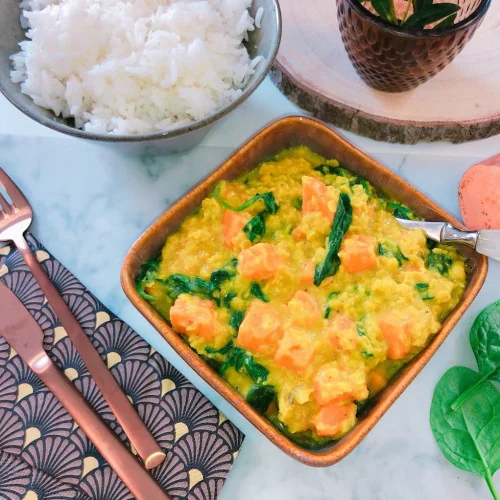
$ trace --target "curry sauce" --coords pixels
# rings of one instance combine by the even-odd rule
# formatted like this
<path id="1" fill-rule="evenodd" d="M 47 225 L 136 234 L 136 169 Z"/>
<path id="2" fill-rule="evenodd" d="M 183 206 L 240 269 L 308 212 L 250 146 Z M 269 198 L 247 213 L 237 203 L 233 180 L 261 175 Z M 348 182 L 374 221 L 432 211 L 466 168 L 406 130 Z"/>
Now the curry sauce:
<path id="1" fill-rule="evenodd" d="M 336 161 L 324 159 L 303 146 L 284 151 L 235 181 L 220 181 L 211 197 L 204 199 L 198 211 L 185 219 L 177 232 L 169 236 L 158 259 L 145 264 L 136 283 L 141 294 L 170 322 L 174 329 L 259 411 L 297 442 L 312 446 L 341 437 L 355 425 L 360 406 L 384 388 L 391 376 L 423 348 L 461 297 L 467 280 L 463 257 L 453 247 L 432 244 L 421 230 L 409 230 L 398 224 L 395 217 L 416 218 L 407 207 L 384 197 L 364 179 L 354 175 Z"/>

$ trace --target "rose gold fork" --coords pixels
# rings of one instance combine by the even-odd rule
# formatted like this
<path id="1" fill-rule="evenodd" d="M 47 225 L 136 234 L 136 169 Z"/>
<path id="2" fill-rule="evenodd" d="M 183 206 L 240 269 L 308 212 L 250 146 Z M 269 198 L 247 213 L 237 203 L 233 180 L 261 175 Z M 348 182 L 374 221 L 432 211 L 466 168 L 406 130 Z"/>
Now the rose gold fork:
<path id="1" fill-rule="evenodd" d="M 24 236 L 24 232 L 28 229 L 31 224 L 33 216 L 31 208 L 27 200 L 15 184 L 0 167 L 0 183 L 12 201 L 11 205 L 0 192 L 0 241 L 13 242 L 16 246 L 78 352 L 121 426 L 142 459 L 147 469 L 154 468 L 164 460 L 166 455 L 150 433 L 115 379 L 88 338 L 31 250 Z"/>
<path id="2" fill-rule="evenodd" d="M 172 500 L 140 464 L 116 435 L 91 408 L 79 392 L 56 366 L 47 354 L 43 347 L 43 332 L 38 324 L 15 295 L 5 285 L 0 282 L 0 333 L 10 345 L 59 400 L 72 416 L 103 456 L 111 467 L 123 481 L 137 500 Z"/>

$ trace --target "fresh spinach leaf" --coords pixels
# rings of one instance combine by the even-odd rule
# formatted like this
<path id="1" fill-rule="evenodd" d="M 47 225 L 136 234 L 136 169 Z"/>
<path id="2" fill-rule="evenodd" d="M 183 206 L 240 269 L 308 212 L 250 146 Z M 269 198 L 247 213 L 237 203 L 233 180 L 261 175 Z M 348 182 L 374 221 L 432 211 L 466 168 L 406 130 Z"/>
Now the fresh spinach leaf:
<path id="1" fill-rule="evenodd" d="M 437 443 L 444 456 L 456 467 L 475 473 L 484 477 L 494 498 L 499 499 L 491 476 L 500 468 L 500 448 L 499 444 L 500 428 L 500 392 L 488 381 L 478 384 L 482 376 L 467 367 L 454 367 L 447 371 L 436 386 L 431 404 L 430 419 L 431 428 Z M 452 409 L 452 403 L 471 387 L 475 388 L 465 403 L 456 410 Z"/>
<path id="2" fill-rule="evenodd" d="M 250 288 L 250 294 L 254 296 L 264 302 L 269 302 L 269 300 L 262 290 L 260 284 L 256 283 L 257 282 L 252 282 Z"/>
<path id="3" fill-rule="evenodd" d="M 263 194 L 258 194 L 254 196 L 248 200 L 238 207 L 234 207 L 227 203 L 226 201 L 219 199 L 219 203 L 227 209 L 232 211 L 239 212 L 244 210 L 248 208 L 261 199 L 266 207 L 266 211 L 272 214 L 277 213 L 279 207 L 272 192 L 268 192 Z"/>
<path id="4" fill-rule="evenodd" d="M 266 229 L 265 221 L 264 216 L 265 212 L 261 212 L 254 217 L 244 226 L 243 230 L 251 242 L 253 242 L 259 238 L 263 237 L 265 235 Z"/>
<path id="5" fill-rule="evenodd" d="M 388 243 L 383 244 L 379 242 L 378 247 L 378 253 L 383 256 L 395 258 L 398 262 L 398 265 L 401 267 L 404 261 L 408 261 L 409 260 L 402 252 L 398 246 L 394 248 L 394 246 Z"/>
<path id="6" fill-rule="evenodd" d="M 421 8 L 409 17 L 404 24 L 407 27 L 423 28 L 428 25 L 441 20 L 459 11 L 461 6 L 453 3 L 441 3 L 439 4 L 431 4 Z"/>
<path id="7" fill-rule="evenodd" d="M 345 193 L 341 193 L 331 230 L 328 239 L 327 252 L 323 263 L 315 266 L 314 285 L 319 286 L 325 278 L 336 274 L 340 264 L 338 253 L 342 240 L 350 225 L 352 220 L 352 208 L 349 196 Z"/>
<path id="8" fill-rule="evenodd" d="M 264 413 L 268 410 L 269 405 L 274 398 L 276 394 L 274 387 L 269 385 L 253 385 L 249 390 L 246 395 L 246 400 L 260 413 Z"/>
<path id="9" fill-rule="evenodd" d="M 451 257 L 446 254 L 436 252 L 432 251 L 429 255 L 427 261 L 427 266 L 429 270 L 433 270 L 437 271 L 440 275 L 446 275 L 453 263 Z"/>
<path id="10" fill-rule="evenodd" d="M 471 329 L 470 336 L 470 342 L 478 365 L 479 371 L 483 376 L 487 375 L 488 379 L 500 382 L 500 301 L 496 301 L 484 309 L 477 317 Z"/>
<path id="11" fill-rule="evenodd" d="M 488 306 L 479 314 L 474 322 L 470 331 L 470 343 L 476 359 L 478 366 L 480 377 L 476 384 L 466 391 L 453 403 L 452 407 L 456 409 L 467 400 L 476 387 L 486 380 L 492 380 L 500 383 L 500 301 L 496 301 Z"/>
<path id="12" fill-rule="evenodd" d="M 412 210 L 405 206 L 401 204 L 393 202 L 387 202 L 386 205 L 393 215 L 397 218 L 409 220 L 413 219 L 415 216 Z"/>

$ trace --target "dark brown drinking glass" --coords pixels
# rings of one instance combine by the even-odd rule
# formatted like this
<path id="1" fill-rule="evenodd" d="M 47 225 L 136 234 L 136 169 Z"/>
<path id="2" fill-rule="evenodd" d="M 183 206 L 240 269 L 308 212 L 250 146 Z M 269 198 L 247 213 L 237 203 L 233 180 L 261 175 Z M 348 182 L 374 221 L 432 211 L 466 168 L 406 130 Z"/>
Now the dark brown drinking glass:
<path id="1" fill-rule="evenodd" d="M 490 5 L 491 0 L 447 0 L 460 6 L 454 25 L 440 29 L 407 28 L 394 25 L 373 14 L 362 5 L 359 0 L 337 0 L 337 13 L 342 39 L 350 60 L 359 76 L 370 86 L 379 90 L 391 92 L 400 92 L 412 89 L 425 82 L 447 66 L 461 51 L 480 25 Z"/>

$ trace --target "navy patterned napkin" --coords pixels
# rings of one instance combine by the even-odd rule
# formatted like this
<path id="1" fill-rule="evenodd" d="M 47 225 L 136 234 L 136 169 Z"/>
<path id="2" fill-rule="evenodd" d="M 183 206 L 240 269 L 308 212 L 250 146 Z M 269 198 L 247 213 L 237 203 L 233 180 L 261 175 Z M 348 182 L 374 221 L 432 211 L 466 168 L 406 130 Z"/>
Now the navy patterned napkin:
<path id="1" fill-rule="evenodd" d="M 81 325 L 156 439 L 167 453 L 167 459 L 153 472 L 153 476 L 172 497 L 180 499 L 216 499 L 235 459 L 244 437 L 188 380 L 129 327 L 102 304 L 32 236 L 28 235 L 28 242 Z M 11 500 L 126 500 L 134 498 L 64 408 L 0 336 L 0 500 Z M 9 246 L 0 248 L 0 278 L 20 299 L 45 332 L 44 344 L 51 357 L 87 400 L 129 448 L 130 444 L 69 339 L 17 250 Z"/>

